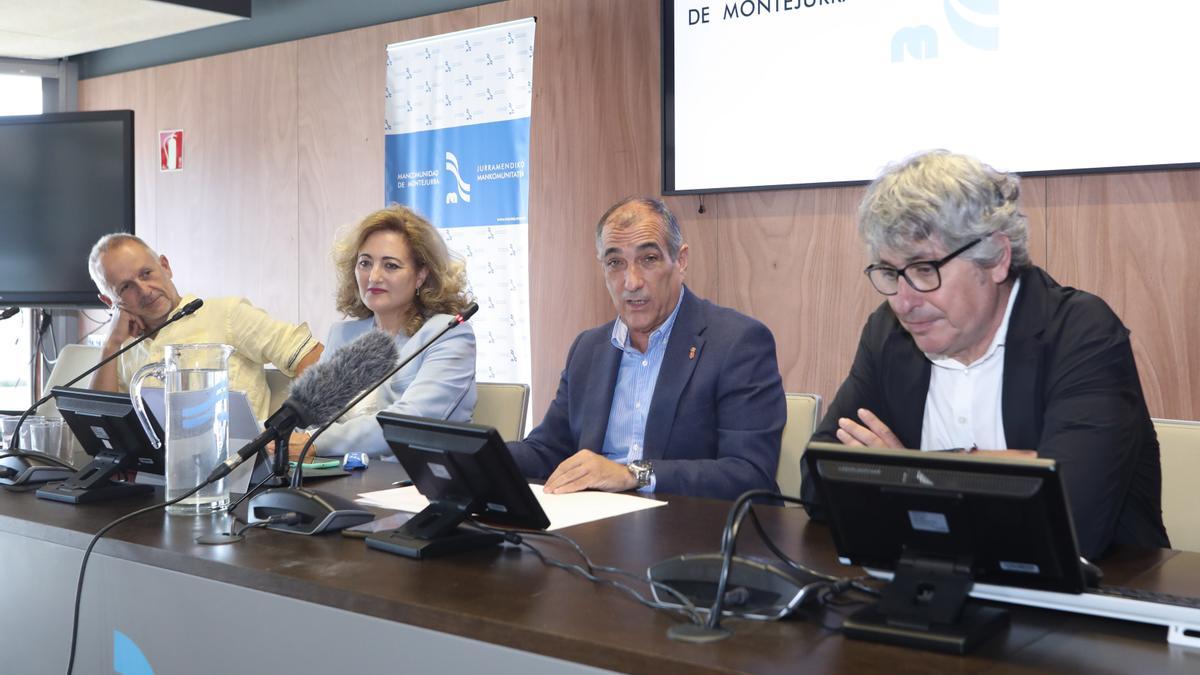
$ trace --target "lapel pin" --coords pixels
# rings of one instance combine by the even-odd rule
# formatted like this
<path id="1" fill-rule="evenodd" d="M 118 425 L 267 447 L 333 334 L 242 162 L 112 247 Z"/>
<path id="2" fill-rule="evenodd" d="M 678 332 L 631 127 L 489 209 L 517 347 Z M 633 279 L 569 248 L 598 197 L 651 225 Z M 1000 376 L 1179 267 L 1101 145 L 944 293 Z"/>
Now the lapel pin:
<path id="1" fill-rule="evenodd" d="M 688 356 L 689 360 L 694 360 L 697 350 L 695 346 L 692 346 L 689 351 L 689 355 Z"/>

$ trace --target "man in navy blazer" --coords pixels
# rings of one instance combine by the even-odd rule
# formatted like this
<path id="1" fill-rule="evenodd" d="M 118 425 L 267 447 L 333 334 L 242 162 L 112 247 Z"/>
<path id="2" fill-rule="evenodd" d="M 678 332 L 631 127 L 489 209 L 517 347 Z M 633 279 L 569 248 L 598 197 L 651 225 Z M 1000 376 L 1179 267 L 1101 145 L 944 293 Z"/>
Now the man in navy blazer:
<path id="1" fill-rule="evenodd" d="M 557 392 L 541 424 L 523 441 L 508 445 L 525 476 L 546 479 L 545 491 L 559 494 L 587 489 L 614 491 L 629 490 L 731 499 L 750 489 L 777 489 L 775 479 L 786 412 L 773 335 L 761 322 L 694 296 L 683 284 L 689 254 L 676 219 L 660 200 L 629 197 L 610 208 L 597 224 L 597 253 L 619 318 L 579 335 L 570 350 Z"/>

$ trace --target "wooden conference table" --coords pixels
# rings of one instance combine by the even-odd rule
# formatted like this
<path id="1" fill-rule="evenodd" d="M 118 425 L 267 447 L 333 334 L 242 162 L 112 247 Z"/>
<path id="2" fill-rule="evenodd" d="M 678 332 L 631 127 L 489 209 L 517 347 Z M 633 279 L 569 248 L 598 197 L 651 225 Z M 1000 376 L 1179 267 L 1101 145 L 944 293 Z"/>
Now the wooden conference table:
<path id="1" fill-rule="evenodd" d="M 121 525 L 99 543 L 89 565 L 83 599 L 76 673 L 121 672 L 133 643 L 158 674 L 179 673 L 573 672 L 604 670 L 663 673 L 772 672 L 861 673 L 865 672 L 1016 673 L 1047 671 L 1134 672 L 1200 672 L 1200 651 L 1167 644 L 1165 628 L 1011 605 L 1012 627 L 972 654 L 958 657 L 845 639 L 820 623 L 836 623 L 838 614 L 773 622 L 726 621 L 735 634 L 725 641 L 701 646 L 674 642 L 665 636 L 677 618 L 641 607 L 624 594 L 541 564 L 532 553 L 511 546 L 429 561 L 414 561 L 367 549 L 362 541 L 335 534 L 307 537 L 251 529 L 242 543 L 217 547 L 196 545 L 194 536 L 229 527 L 222 519 L 169 517 L 157 512 Z M 60 673 L 65 670 L 73 595 L 80 557 L 92 534 L 109 521 L 153 501 L 137 499 L 78 507 L 36 499 L 32 493 L 2 492 L 0 496 L 0 631 L 4 646 L 0 673 Z M 566 529 L 597 562 L 640 572 L 656 561 L 684 553 L 716 551 L 729 503 L 670 497 L 668 506 Z M 1106 583 L 1194 596 L 1200 595 L 1200 555 L 1166 550 L 1122 550 L 1103 562 Z M 761 507 L 762 521 L 782 549 L 816 568 L 841 575 L 861 572 L 837 564 L 827 528 L 808 521 L 802 509 Z M 360 474 L 316 486 L 346 495 L 384 488 L 402 474 L 399 465 L 377 462 Z M 551 557 L 575 560 L 568 547 L 539 538 L 531 540 Z M 740 551 L 757 552 L 752 528 L 746 527 Z"/>

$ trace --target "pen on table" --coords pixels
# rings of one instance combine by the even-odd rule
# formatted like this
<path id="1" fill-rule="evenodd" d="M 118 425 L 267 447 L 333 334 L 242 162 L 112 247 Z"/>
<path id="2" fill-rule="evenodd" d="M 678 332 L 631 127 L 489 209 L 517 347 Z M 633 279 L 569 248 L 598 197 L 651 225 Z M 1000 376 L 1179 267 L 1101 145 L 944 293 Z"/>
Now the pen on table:
<path id="1" fill-rule="evenodd" d="M 401 480 L 392 482 L 392 486 L 397 487 L 406 487 L 412 485 L 413 481 L 410 479 Z"/>

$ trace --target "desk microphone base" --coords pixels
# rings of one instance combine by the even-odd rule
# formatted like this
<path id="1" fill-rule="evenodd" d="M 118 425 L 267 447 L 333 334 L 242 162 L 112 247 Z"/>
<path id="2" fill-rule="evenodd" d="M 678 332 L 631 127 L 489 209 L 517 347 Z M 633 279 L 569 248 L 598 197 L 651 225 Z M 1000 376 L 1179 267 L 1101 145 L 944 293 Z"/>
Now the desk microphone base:
<path id="1" fill-rule="evenodd" d="M 52 464 L 34 457 L 2 457 L 0 461 L 0 467 L 9 469 L 7 477 L 0 477 L 0 485 L 23 485 L 65 480 L 73 474 L 73 470 Z"/>

